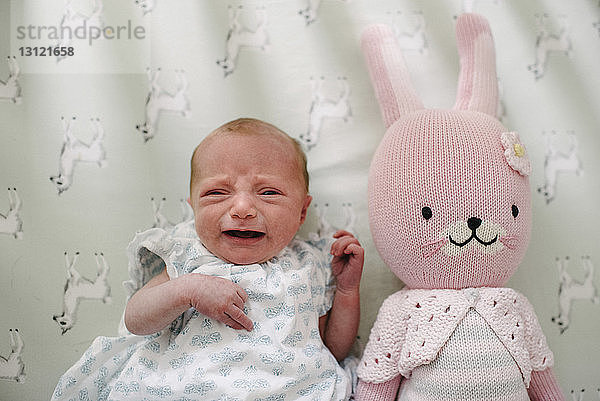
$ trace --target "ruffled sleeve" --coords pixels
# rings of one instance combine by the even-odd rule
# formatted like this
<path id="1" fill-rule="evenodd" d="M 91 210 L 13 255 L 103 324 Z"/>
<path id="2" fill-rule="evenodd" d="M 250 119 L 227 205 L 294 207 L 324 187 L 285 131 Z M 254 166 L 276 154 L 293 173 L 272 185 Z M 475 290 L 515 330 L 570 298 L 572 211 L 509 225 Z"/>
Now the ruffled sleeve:
<path id="1" fill-rule="evenodd" d="M 401 309 L 404 291 L 402 290 L 386 298 L 379 311 L 377 318 L 371 331 L 370 336 L 361 361 L 357 369 L 358 377 L 363 381 L 373 383 L 384 383 L 398 376 L 400 372 L 398 364 L 401 354 L 402 348 L 406 335 L 406 324 L 402 316 Z"/>
<path id="2" fill-rule="evenodd" d="M 171 245 L 170 236 L 166 231 L 160 228 L 155 228 L 137 233 L 127 248 L 129 280 L 123 282 L 123 286 L 127 294 L 126 301 L 128 302 L 131 297 L 148 282 L 155 276 L 162 272 L 166 268 L 165 257 L 168 253 Z M 124 321 L 125 309 L 123 311 L 118 330 L 119 334 L 123 336 L 130 334 L 125 325 Z"/>
<path id="3" fill-rule="evenodd" d="M 188 273 L 200 273 L 212 275 L 221 275 L 228 265 L 210 253 L 201 243 L 196 233 L 193 220 L 181 223 L 170 229 L 153 228 L 136 234 L 127 247 L 127 252 L 129 263 L 128 267 L 130 279 L 123 284 L 128 294 L 127 300 L 156 275 L 165 270 L 171 280 Z M 128 334 L 122 317 L 118 332 L 123 335 Z M 184 324 L 189 317 L 184 314 L 180 324 Z"/>
<path id="4" fill-rule="evenodd" d="M 197 238 L 192 221 L 179 224 L 169 230 L 154 228 L 137 233 L 127 247 L 128 265 L 130 280 L 123 282 L 129 297 L 142 287 L 155 276 L 166 269 L 170 278 L 175 278 L 188 272 L 189 268 L 182 260 L 186 254 L 202 254 L 204 249 Z"/>
<path id="5" fill-rule="evenodd" d="M 519 304 L 521 308 L 521 312 L 524 318 L 525 345 L 530 356 L 531 366 L 532 370 L 537 371 L 545 370 L 554 365 L 554 356 L 548 345 L 544 334 L 535 313 L 532 305 L 524 295 L 519 294 Z"/>
<path id="6" fill-rule="evenodd" d="M 151 279 L 165 269 L 165 256 L 168 255 L 171 244 L 170 237 L 166 231 L 160 228 L 154 228 L 136 234 L 127 247 L 129 280 L 123 283 L 128 293 L 128 297 L 130 297 L 147 283 Z"/>

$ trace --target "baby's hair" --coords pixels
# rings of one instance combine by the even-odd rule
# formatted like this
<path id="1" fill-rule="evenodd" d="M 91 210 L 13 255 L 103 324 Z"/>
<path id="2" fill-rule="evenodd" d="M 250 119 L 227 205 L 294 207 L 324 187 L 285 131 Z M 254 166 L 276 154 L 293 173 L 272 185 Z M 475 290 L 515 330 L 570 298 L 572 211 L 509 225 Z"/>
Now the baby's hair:
<path id="1" fill-rule="evenodd" d="M 258 119 L 250 118 L 240 118 L 226 123 L 217 128 L 204 138 L 194 151 L 191 160 L 191 168 L 190 193 L 197 174 L 196 162 L 196 158 L 203 143 L 207 143 L 211 138 L 229 133 L 245 135 L 273 135 L 283 138 L 291 143 L 294 149 L 304 181 L 306 193 L 309 189 L 309 176 L 307 168 L 307 159 L 300 142 L 290 136 L 282 130 L 271 124 Z"/>

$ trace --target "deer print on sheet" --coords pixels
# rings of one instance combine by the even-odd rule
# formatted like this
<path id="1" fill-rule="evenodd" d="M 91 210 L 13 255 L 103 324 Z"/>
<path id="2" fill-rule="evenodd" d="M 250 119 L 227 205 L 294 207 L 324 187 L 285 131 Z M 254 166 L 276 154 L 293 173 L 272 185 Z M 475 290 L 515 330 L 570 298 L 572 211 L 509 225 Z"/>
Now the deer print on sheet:
<path id="1" fill-rule="evenodd" d="M 536 17 L 537 32 L 536 45 L 536 56 L 535 63 L 528 66 L 528 70 L 532 72 L 537 80 L 543 77 L 546 70 L 546 66 L 549 54 L 554 53 L 563 53 L 569 57 L 572 50 L 572 45 L 569 32 L 569 26 L 565 16 L 558 17 L 559 28 L 557 33 L 552 33 L 548 20 L 549 16 L 546 14 L 538 15 Z"/>
<path id="2" fill-rule="evenodd" d="M 573 306 L 573 302 L 577 300 L 586 301 L 590 301 L 594 304 L 599 304 L 600 300 L 597 289 L 594 283 L 594 266 L 589 256 L 583 256 L 581 259 L 581 267 L 585 273 L 583 282 L 575 281 L 567 270 L 570 261 L 570 257 L 556 258 L 556 264 L 559 274 L 560 283 L 559 284 L 559 294 L 558 298 L 559 308 L 559 315 L 552 317 L 552 321 L 558 325 L 561 335 L 570 327 L 570 314 Z"/>
<path id="3" fill-rule="evenodd" d="M 181 219 L 177 222 L 173 222 L 168 219 L 163 212 L 163 208 L 166 198 L 164 197 L 157 202 L 155 198 L 151 198 L 152 206 L 153 207 L 154 221 L 152 228 L 158 228 L 167 229 L 172 228 L 177 224 L 191 220 L 194 218 L 193 211 L 187 201 L 183 199 L 179 200 L 181 212 Z"/>
<path id="4" fill-rule="evenodd" d="M 8 78 L 4 81 L 0 80 L 0 100 L 7 101 L 11 102 L 15 104 L 20 104 L 22 101 L 21 91 L 21 87 L 19 82 L 20 72 L 20 68 L 17 61 L 15 56 L 8 56 L 7 61 L 9 72 Z"/>
<path id="5" fill-rule="evenodd" d="M 158 68 L 155 72 L 148 68 L 146 70 L 148 80 L 150 85 L 150 89 L 146 99 L 145 112 L 145 121 L 141 124 L 136 125 L 136 129 L 141 132 L 145 143 L 155 136 L 158 125 L 159 116 L 163 112 L 171 112 L 180 113 L 183 117 L 188 117 L 191 111 L 189 98 L 187 94 L 188 86 L 188 82 L 184 70 L 175 70 L 176 85 L 175 92 L 173 94 L 165 90 L 159 83 L 159 77 L 162 69 Z"/>
<path id="6" fill-rule="evenodd" d="M 341 207 L 342 213 L 344 219 L 342 224 L 334 227 L 329 221 L 327 216 L 330 205 L 329 203 L 319 204 L 315 204 L 314 208 L 317 219 L 317 225 L 316 230 L 308 234 L 309 239 L 312 241 L 318 241 L 321 239 L 330 239 L 335 232 L 339 230 L 344 230 L 354 234 L 355 232 L 356 214 L 351 202 L 344 202 Z"/>
<path id="7" fill-rule="evenodd" d="M 462 0 L 462 12 L 466 13 L 470 13 L 475 12 L 475 5 L 481 3 L 481 0 Z M 499 5 L 501 1 L 502 0 L 493 0 L 494 5 Z"/>
<path id="8" fill-rule="evenodd" d="M 395 13 L 390 13 L 392 16 L 391 26 L 398 40 L 400 48 L 404 51 L 415 51 L 425 55 L 428 53 L 428 46 L 427 37 L 425 31 L 426 25 L 424 16 L 422 11 L 416 11 L 408 15 L 404 15 L 400 10 Z"/>
<path id="9" fill-rule="evenodd" d="M 16 188 L 8 188 L 9 209 L 6 215 L 0 213 L 0 233 L 3 234 L 12 235 L 16 239 L 23 239 L 22 224 L 20 213 L 22 202 L 17 192 Z"/>
<path id="10" fill-rule="evenodd" d="M 135 0 L 135 4 L 139 6 L 142 10 L 144 15 L 148 14 L 148 13 L 152 12 L 155 6 L 155 0 Z"/>
<path id="11" fill-rule="evenodd" d="M 217 64 L 223 69 L 225 77 L 233 73 L 236 67 L 239 54 L 241 49 L 258 49 L 264 52 L 268 50 L 270 42 L 269 35 L 267 28 L 267 13 L 265 7 L 256 8 L 254 13 L 256 21 L 256 27 L 252 30 L 244 24 L 241 18 L 243 7 L 241 6 L 235 8 L 228 6 L 229 22 L 229 29 L 226 41 L 226 54 L 224 58 L 217 60 Z"/>
<path id="12" fill-rule="evenodd" d="M 352 120 L 352 112 L 349 101 L 350 89 L 346 77 L 338 77 L 339 90 L 337 98 L 332 98 L 324 91 L 323 84 L 326 78 L 322 77 L 318 80 L 311 77 L 310 81 L 312 90 L 312 101 L 309 114 L 309 126 L 306 134 L 300 134 L 299 139 L 307 151 L 313 148 L 318 142 L 324 122 L 329 119 L 341 119 L 345 122 Z"/>
<path id="13" fill-rule="evenodd" d="M 556 194 L 557 179 L 559 175 L 570 174 L 575 174 L 579 176 L 583 174 L 582 164 L 578 155 L 578 141 L 574 131 L 567 131 L 568 144 L 568 148 L 565 152 L 559 144 L 559 139 L 556 131 L 543 132 L 545 147 L 544 176 L 544 184 L 536 189 L 545 197 L 547 205 L 555 198 Z"/>
<path id="14" fill-rule="evenodd" d="M 576 392 L 575 390 L 571 390 L 570 392 L 572 401 L 584 401 L 585 389 L 581 389 L 580 391 Z"/>
<path id="15" fill-rule="evenodd" d="M 111 303 L 111 288 L 108 282 L 108 275 L 110 268 L 103 254 L 99 252 L 95 254 L 97 269 L 97 274 L 96 279 L 92 281 L 84 277 L 76 270 L 75 265 L 79 256 L 79 251 L 70 259 L 67 252 L 65 252 L 65 265 L 67 272 L 67 281 L 64 289 L 63 306 L 63 310 L 62 314 L 53 316 L 53 320 L 57 322 L 61 329 L 63 335 L 74 326 L 77 316 L 77 311 L 79 304 L 82 299 L 95 300 L 100 300 L 105 303 Z"/>
<path id="16" fill-rule="evenodd" d="M 67 47 L 71 46 L 71 38 L 75 33 L 77 28 L 82 29 L 81 26 L 91 35 L 90 28 L 93 27 L 97 28 L 99 33 L 104 28 L 103 15 L 103 0 L 91 0 L 91 10 L 87 13 L 77 10 L 74 4 L 74 0 L 65 0 L 65 6 L 60 24 L 60 29 L 63 34 L 56 45 L 58 47 Z M 57 63 L 61 61 L 68 56 L 60 55 L 56 57 Z"/>
<path id="17" fill-rule="evenodd" d="M 64 138 L 59 160 L 59 170 L 58 175 L 49 177 L 56 187 L 59 195 L 68 189 L 72 184 L 75 166 L 82 162 L 93 163 L 97 164 L 101 168 L 106 165 L 106 154 L 103 143 L 104 139 L 104 129 L 99 119 L 95 118 L 91 118 L 91 129 L 94 136 L 91 143 L 87 144 L 74 136 L 72 130 L 76 119 L 74 116 L 70 121 L 61 116 L 64 134 Z"/>
<path id="18" fill-rule="evenodd" d="M 25 366 L 22 358 L 24 343 L 21 335 L 17 329 L 9 329 L 10 337 L 10 342 L 11 352 L 6 359 L 0 355 L 0 380 L 5 380 L 18 382 L 22 383 L 25 379 Z"/>
<path id="19" fill-rule="evenodd" d="M 584 397 L 586 393 L 586 389 L 581 389 L 577 391 L 572 389 L 570 392 L 571 398 L 572 401 L 590 401 L 592 400 L 586 397 L 585 399 Z M 595 398 L 594 396 L 590 394 L 591 398 L 592 396 L 594 400 L 600 400 L 600 386 L 594 390 Z"/>
<path id="20" fill-rule="evenodd" d="M 310 25 L 317 20 L 318 15 L 318 11 L 321 1 L 322 0 L 306 0 L 307 6 L 298 12 L 305 20 L 306 26 Z M 346 2 L 350 0 L 341 0 Z"/>

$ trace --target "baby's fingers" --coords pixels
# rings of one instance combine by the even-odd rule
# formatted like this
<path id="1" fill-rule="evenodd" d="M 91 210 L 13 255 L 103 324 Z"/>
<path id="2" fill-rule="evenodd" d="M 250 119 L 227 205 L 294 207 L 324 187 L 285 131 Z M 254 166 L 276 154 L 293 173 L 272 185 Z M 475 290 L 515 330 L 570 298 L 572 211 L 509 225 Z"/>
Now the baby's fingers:
<path id="1" fill-rule="evenodd" d="M 348 231 L 344 230 L 338 230 L 337 232 L 333 234 L 333 237 L 336 238 L 340 238 L 344 236 L 348 236 L 353 237 L 354 235 Z"/>
<path id="2" fill-rule="evenodd" d="M 248 331 L 252 331 L 253 327 L 253 323 L 251 319 L 240 309 L 236 307 L 233 307 L 223 314 L 233 323 L 224 322 L 235 329 L 244 329 Z"/>
<path id="3" fill-rule="evenodd" d="M 351 236 L 343 236 L 334 242 L 331 247 L 331 254 L 335 256 L 340 256 L 351 253 L 346 251 L 348 247 L 352 244 L 356 245 L 360 248 L 360 245 L 357 239 Z"/>
<path id="4" fill-rule="evenodd" d="M 227 314 L 223 314 L 218 320 L 220 321 L 230 328 L 237 330 L 241 330 L 245 328 L 240 324 L 234 320 Z"/>
<path id="5" fill-rule="evenodd" d="M 344 249 L 344 253 L 348 255 L 352 254 L 356 256 L 363 256 L 364 254 L 364 249 L 357 243 L 351 243 Z"/>
<path id="6" fill-rule="evenodd" d="M 236 292 L 238 297 L 234 297 L 233 302 L 234 305 L 241 309 L 243 309 L 243 305 L 244 305 L 248 298 L 248 296 L 244 289 L 238 286 L 237 287 Z"/>
<path id="7" fill-rule="evenodd" d="M 248 295 L 244 289 L 238 285 L 237 293 L 241 298 L 243 302 L 246 302 L 248 298 Z"/>

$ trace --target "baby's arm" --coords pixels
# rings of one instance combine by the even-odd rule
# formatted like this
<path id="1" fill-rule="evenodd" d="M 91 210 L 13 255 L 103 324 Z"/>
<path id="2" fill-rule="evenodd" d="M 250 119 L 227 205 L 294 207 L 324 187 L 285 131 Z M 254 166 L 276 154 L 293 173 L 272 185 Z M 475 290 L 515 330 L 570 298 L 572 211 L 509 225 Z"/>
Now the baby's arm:
<path id="1" fill-rule="evenodd" d="M 173 322 L 177 317 L 192 307 L 208 317 L 218 320 L 235 329 L 241 329 L 252 330 L 253 326 L 252 321 L 244 314 L 243 309 L 244 304 L 247 299 L 247 294 L 240 286 L 224 278 L 193 273 L 183 275 L 174 279 L 170 279 L 165 269 L 132 296 L 127 304 L 125 314 L 125 325 L 131 333 L 139 335 L 153 334 L 163 329 Z"/>
<path id="2" fill-rule="evenodd" d="M 343 360 L 349 352 L 356 338 L 360 317 L 360 304 L 359 289 L 364 260 L 364 250 L 360 245 L 357 239 L 349 232 L 341 230 L 334 234 L 336 241 L 332 244 L 331 253 L 334 257 L 331 263 L 333 274 L 336 278 L 337 284 L 332 307 L 327 315 L 321 317 L 319 323 L 322 339 L 337 360 Z"/>

